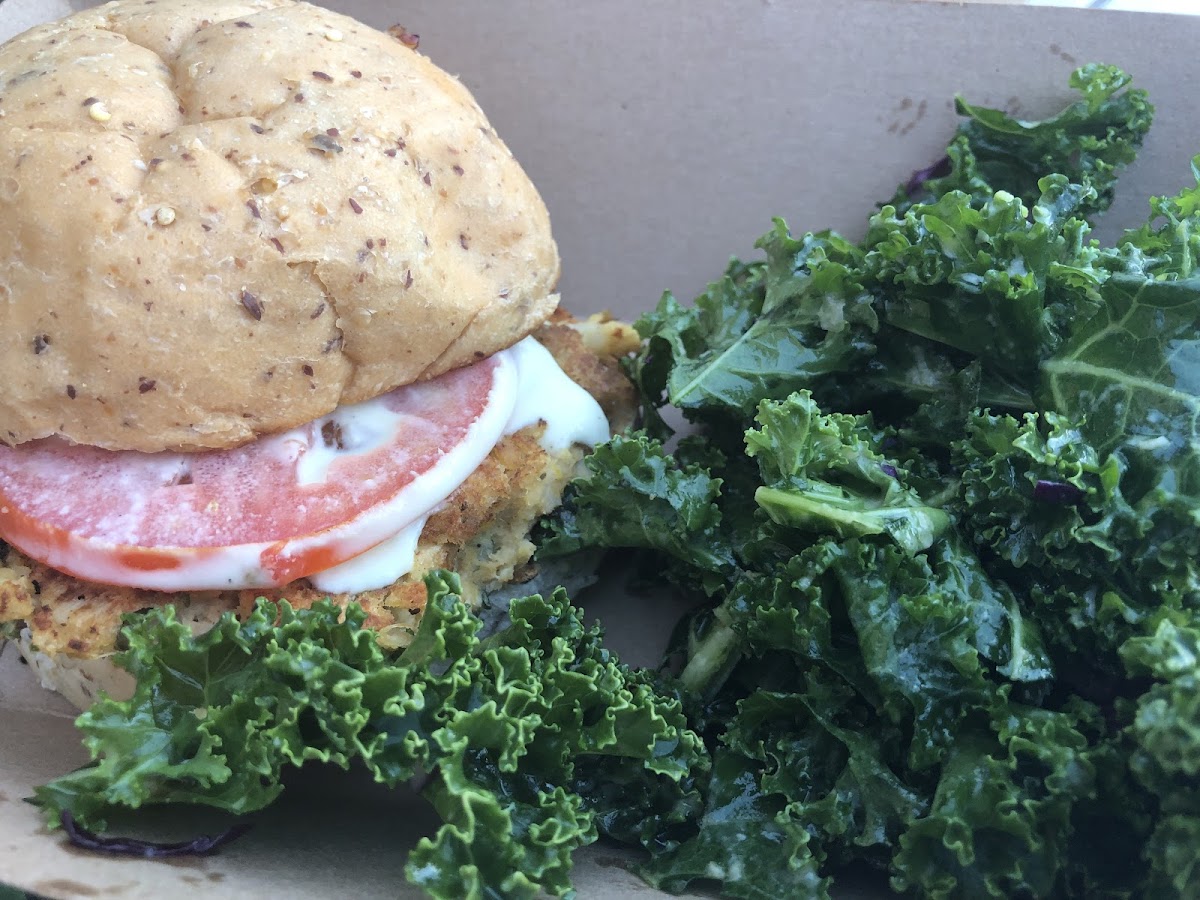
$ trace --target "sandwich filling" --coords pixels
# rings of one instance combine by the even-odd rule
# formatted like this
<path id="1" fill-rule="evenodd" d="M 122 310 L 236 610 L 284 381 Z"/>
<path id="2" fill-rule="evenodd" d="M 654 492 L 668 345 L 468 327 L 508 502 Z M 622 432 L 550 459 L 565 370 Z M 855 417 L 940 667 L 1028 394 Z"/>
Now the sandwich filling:
<path id="1" fill-rule="evenodd" d="M 386 647 L 406 645 L 424 606 L 423 573 L 432 568 L 454 568 L 463 580 L 464 595 L 473 602 L 505 584 L 532 577 L 530 530 L 538 518 L 556 507 L 588 446 L 627 424 L 632 408 L 632 389 L 615 360 L 637 340 L 631 329 L 610 321 L 571 322 L 561 312 L 550 322 L 489 366 L 495 370 L 511 368 L 514 397 L 493 386 L 487 393 L 500 412 L 481 411 L 470 419 L 502 418 L 497 439 L 483 450 L 483 461 L 467 472 L 455 461 L 441 469 L 437 461 L 408 484 L 417 484 L 409 510 L 395 516 L 388 536 L 346 561 L 280 585 L 169 588 L 171 593 L 75 575 L 19 549 L 16 539 L 5 537 L 11 547 L 0 559 L 0 621 L 29 628 L 33 646 L 52 654 L 92 658 L 112 651 L 122 614 L 170 602 L 196 624 L 212 623 L 222 612 L 248 610 L 259 595 L 286 600 L 299 607 L 328 596 L 340 603 L 356 602 L 364 608 Z M 321 480 L 336 477 L 341 460 L 355 461 L 323 445 L 300 469 L 296 481 L 311 480 L 298 490 L 319 488 Z M 285 510 L 295 508 L 294 498 L 277 497 L 273 506 Z M 251 575 L 260 577 L 265 566 L 256 565 Z M 227 579 L 236 566 L 219 573 Z M 164 569 L 173 578 L 180 569 Z M 462 442 L 479 439 L 471 432 Z"/>
<path id="2" fill-rule="evenodd" d="M 410 569 L 421 528 L 431 512 L 467 479 L 502 437 L 542 421 L 541 446 L 552 453 L 577 444 L 592 445 L 609 437 L 608 422 L 596 399 L 565 375 L 544 346 L 529 336 L 511 348 L 465 368 L 338 410 L 306 425 L 227 451 L 152 454 L 67 445 L 54 440 L 0 450 L 0 536 L 37 560 L 61 572 L 102 583 L 162 591 L 276 588 L 306 576 L 318 589 L 347 592 L 383 587 Z"/>

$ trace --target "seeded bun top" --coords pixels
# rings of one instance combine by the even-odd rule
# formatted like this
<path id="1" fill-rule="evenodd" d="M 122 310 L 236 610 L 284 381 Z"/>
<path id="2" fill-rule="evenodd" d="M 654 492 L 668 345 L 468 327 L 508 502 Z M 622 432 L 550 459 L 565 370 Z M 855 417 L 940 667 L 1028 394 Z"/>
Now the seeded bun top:
<path id="1" fill-rule="evenodd" d="M 405 33 L 383 34 L 341 15 L 291 0 L 121 0 L 33 30 L 0 47 L 0 438 L 11 445 L 56 434 L 84 444 L 148 451 L 231 447 L 465 364 L 510 345 L 544 321 L 557 303 L 558 256 L 543 201 L 464 87 L 415 51 Z"/>

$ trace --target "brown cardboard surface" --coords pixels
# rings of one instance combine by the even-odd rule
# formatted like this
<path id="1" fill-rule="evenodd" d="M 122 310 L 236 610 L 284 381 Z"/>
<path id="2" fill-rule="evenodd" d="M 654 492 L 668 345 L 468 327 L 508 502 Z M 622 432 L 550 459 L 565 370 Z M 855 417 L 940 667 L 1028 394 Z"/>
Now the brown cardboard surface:
<path id="1" fill-rule="evenodd" d="M 1077 63 L 1100 59 L 1128 68 L 1158 104 L 1159 118 L 1140 160 L 1124 179 L 1109 222 L 1131 223 L 1143 217 L 1148 194 L 1176 190 L 1189 177 L 1188 161 L 1200 148 L 1200 122 L 1192 108 L 1200 18 L 976 4 L 800 0 L 591 0 L 579 4 L 544 0 L 331 0 L 330 4 L 380 27 L 399 22 L 421 35 L 422 49 L 445 68 L 460 74 L 538 184 L 551 210 L 563 255 L 567 304 L 580 311 L 606 307 L 629 316 L 652 305 L 666 287 L 688 299 L 782 214 L 796 230 L 832 226 L 856 236 L 874 202 L 889 196 L 898 180 L 934 159 L 954 127 L 951 99 L 956 92 L 1035 117 L 1067 98 L 1066 76 Z M 352 777 L 329 775 L 300 781 L 246 839 L 215 858 L 176 864 L 110 860 L 75 853 L 41 831 L 34 809 L 19 802 L 35 785 L 84 759 L 61 702 L 39 689 L 9 647 L 0 651 L 0 880 L 55 897 L 410 897 L 402 886 L 403 849 L 434 825 L 416 804 L 371 793 Z M 606 611 L 615 644 L 645 661 L 663 637 L 669 614 L 613 599 L 619 585 L 589 608 Z M 621 853 L 599 849 L 582 855 L 576 878 L 583 898 L 657 896 L 624 870 Z M 0 38 L 66 10 L 65 0 L 2 0 Z M 199 822 L 163 824 L 195 831 Z"/>

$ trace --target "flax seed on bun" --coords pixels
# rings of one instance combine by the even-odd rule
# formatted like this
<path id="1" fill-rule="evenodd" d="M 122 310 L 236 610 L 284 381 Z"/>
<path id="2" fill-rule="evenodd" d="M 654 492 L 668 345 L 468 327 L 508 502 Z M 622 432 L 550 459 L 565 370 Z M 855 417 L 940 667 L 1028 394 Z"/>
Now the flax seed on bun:
<path id="1" fill-rule="evenodd" d="M 119 0 L 29 32 L 0 48 L 0 427 L 0 441 L 13 445 L 53 435 L 100 447 L 146 451 L 226 448 L 315 419 L 337 408 L 461 366 L 515 343 L 546 320 L 557 304 L 558 257 L 541 197 L 464 87 L 403 41 L 321 8 L 288 0 Z"/>

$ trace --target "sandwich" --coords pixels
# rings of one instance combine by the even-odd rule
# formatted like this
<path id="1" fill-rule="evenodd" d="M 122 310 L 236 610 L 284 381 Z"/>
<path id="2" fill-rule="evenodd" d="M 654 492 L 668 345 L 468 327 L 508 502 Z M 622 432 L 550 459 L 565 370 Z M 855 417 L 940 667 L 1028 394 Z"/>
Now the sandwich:
<path id="1" fill-rule="evenodd" d="M 543 200 L 465 87 L 420 54 L 417 39 L 399 27 L 383 33 L 342 15 L 292 0 L 118 0 L 25 33 L 0 48 L 0 638 L 13 638 L 47 684 L 86 707 L 101 689 L 118 695 L 129 689 L 106 659 L 117 649 L 123 615 L 169 604 L 198 631 L 230 612 L 247 615 L 260 596 L 304 607 L 324 598 L 362 607 L 383 648 L 405 647 L 423 614 L 426 571 L 456 571 L 465 601 L 476 604 L 539 576 L 529 532 L 559 501 L 587 449 L 630 424 L 635 396 L 618 360 L 637 345 L 636 332 L 602 314 L 578 321 L 558 307 L 559 257 Z"/>

